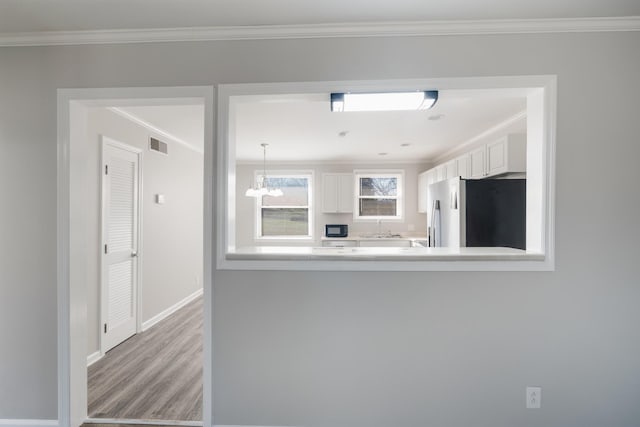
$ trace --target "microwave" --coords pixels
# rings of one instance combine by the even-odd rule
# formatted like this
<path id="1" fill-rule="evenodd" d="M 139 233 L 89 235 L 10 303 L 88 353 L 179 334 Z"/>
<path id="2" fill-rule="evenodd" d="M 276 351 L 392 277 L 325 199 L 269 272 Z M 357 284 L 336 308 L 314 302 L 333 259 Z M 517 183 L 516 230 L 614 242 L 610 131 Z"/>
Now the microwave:
<path id="1" fill-rule="evenodd" d="M 348 225 L 344 224 L 325 224 L 325 236 L 330 238 L 337 237 L 348 237 Z"/>

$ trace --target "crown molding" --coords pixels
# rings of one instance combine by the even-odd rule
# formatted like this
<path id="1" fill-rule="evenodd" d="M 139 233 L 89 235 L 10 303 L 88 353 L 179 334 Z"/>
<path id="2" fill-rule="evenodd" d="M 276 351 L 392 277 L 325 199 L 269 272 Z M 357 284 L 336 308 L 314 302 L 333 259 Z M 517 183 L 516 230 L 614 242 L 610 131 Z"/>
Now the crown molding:
<path id="1" fill-rule="evenodd" d="M 0 33 L 0 47 L 21 46 L 38 46 L 172 42 L 283 39 L 331 38 L 342 37 L 387 37 L 410 36 L 475 35 L 597 32 L 640 31 L 640 16 L 625 17 L 540 19 L 423 21 L 293 25 L 235 26 L 121 30 L 72 31 Z"/>

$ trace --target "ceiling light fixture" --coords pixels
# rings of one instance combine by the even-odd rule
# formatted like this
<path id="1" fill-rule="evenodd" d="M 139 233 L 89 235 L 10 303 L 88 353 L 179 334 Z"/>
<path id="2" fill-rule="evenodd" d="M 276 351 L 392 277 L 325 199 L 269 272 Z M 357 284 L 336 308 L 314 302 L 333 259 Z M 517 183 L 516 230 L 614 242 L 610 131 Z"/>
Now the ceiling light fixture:
<path id="1" fill-rule="evenodd" d="M 391 92 L 369 93 L 330 93 L 331 112 L 377 111 L 397 111 L 428 110 L 434 106 L 438 98 L 438 91 L 415 91 L 411 92 Z"/>
<path id="2" fill-rule="evenodd" d="M 268 188 L 268 180 L 266 170 L 266 147 L 269 145 L 266 143 L 259 144 L 263 147 L 263 174 L 257 177 L 256 182 L 254 187 L 250 187 L 245 193 L 245 196 L 258 198 L 264 196 L 279 197 L 283 195 L 283 191 L 278 188 Z"/>

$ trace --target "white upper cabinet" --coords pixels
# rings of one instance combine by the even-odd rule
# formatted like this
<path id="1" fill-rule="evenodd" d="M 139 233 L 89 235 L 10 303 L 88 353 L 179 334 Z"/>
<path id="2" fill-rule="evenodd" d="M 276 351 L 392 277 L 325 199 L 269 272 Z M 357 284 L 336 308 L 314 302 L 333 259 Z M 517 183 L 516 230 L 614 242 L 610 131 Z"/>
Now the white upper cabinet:
<path id="1" fill-rule="evenodd" d="M 504 137 L 492 143 L 487 144 L 486 149 L 486 176 L 493 176 L 508 173 L 522 173 L 526 171 L 526 137 L 522 134 L 513 134 Z"/>
<path id="2" fill-rule="evenodd" d="M 474 149 L 470 154 L 470 178 L 475 179 L 484 178 L 509 173 L 522 173 L 526 172 L 526 136 L 523 134 L 510 134 L 495 141 Z"/>
<path id="3" fill-rule="evenodd" d="M 437 171 L 435 168 L 427 171 L 423 172 L 418 175 L 418 212 L 423 213 L 428 213 L 427 200 L 427 190 L 429 185 L 437 181 Z"/>
<path id="4" fill-rule="evenodd" d="M 322 181 L 322 213 L 353 213 L 354 191 L 353 175 L 350 173 L 324 173 Z"/>
<path id="5" fill-rule="evenodd" d="M 478 147 L 469 152 L 420 174 L 418 178 L 418 213 L 428 213 L 427 200 L 427 189 L 430 184 L 459 176 L 464 179 L 480 179 L 510 173 L 526 173 L 526 134 L 509 134 L 493 142 Z"/>
<path id="6" fill-rule="evenodd" d="M 436 182 L 441 181 L 447 179 L 447 174 L 446 167 L 444 164 L 440 165 L 435 168 Z"/>
<path id="7" fill-rule="evenodd" d="M 458 176 L 458 170 L 457 161 L 458 160 L 454 159 L 444 164 L 445 172 L 445 178 L 443 179 L 450 179 L 455 177 Z"/>
<path id="8" fill-rule="evenodd" d="M 457 175 L 465 179 L 470 178 L 470 154 L 468 153 L 459 157 L 455 160 L 457 164 Z"/>
<path id="9" fill-rule="evenodd" d="M 482 146 L 470 152 L 469 157 L 470 168 L 469 169 L 469 178 L 474 179 L 479 179 L 485 177 L 485 160 L 486 146 Z"/>

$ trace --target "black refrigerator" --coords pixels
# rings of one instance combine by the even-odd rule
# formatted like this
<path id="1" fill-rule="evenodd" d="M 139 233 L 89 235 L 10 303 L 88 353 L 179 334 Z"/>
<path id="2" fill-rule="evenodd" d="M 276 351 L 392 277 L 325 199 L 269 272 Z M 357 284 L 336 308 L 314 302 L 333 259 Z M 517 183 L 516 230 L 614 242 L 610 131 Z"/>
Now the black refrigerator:
<path id="1" fill-rule="evenodd" d="M 526 179 L 481 179 L 477 180 L 454 178 L 429 185 L 427 197 L 430 208 L 428 219 L 431 246 L 456 247 L 507 247 L 526 250 Z"/>

